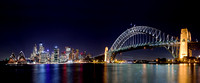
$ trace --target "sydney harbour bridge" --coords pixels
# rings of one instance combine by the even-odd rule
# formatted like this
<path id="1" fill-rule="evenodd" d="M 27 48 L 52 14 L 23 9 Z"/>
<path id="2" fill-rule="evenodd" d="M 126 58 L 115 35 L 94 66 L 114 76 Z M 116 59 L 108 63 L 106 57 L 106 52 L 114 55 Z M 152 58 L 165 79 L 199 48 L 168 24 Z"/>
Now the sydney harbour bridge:
<path id="1" fill-rule="evenodd" d="M 128 29 L 121 34 L 115 41 L 112 45 L 110 49 L 109 49 L 106 47 L 104 55 L 105 55 L 105 57 L 104 61 L 109 62 L 113 61 L 116 55 L 122 52 L 131 51 L 129 50 L 146 49 L 150 49 L 156 47 L 165 47 L 171 54 L 174 58 L 178 58 L 180 59 L 184 57 L 191 57 L 192 55 L 192 51 L 193 49 L 197 49 L 200 47 L 200 43 L 197 42 L 199 41 L 192 42 L 191 39 L 191 33 L 186 29 L 188 28 L 182 29 L 181 28 L 180 40 L 179 37 L 173 36 L 163 32 L 160 30 L 147 26 L 133 26 L 133 27 Z"/>

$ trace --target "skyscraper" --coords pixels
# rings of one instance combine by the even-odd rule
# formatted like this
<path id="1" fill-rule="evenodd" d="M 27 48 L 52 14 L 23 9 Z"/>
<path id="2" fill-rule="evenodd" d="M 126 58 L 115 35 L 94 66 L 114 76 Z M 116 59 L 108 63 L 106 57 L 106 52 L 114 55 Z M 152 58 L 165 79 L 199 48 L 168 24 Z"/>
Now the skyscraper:
<path id="1" fill-rule="evenodd" d="M 79 60 L 79 49 L 76 49 L 75 58 L 77 60 Z"/>
<path id="2" fill-rule="evenodd" d="M 72 62 L 75 58 L 75 51 L 72 47 L 71 58 Z"/>
<path id="3" fill-rule="evenodd" d="M 38 62 L 42 63 L 46 63 L 47 62 L 47 58 L 48 58 L 47 52 L 43 51 L 40 55 L 40 61 Z"/>
<path id="4" fill-rule="evenodd" d="M 35 46 L 33 48 L 33 53 L 31 53 L 31 55 L 30 59 L 33 60 L 34 60 L 34 56 L 35 58 L 38 53 L 37 50 L 37 45 L 35 43 Z"/>
<path id="5" fill-rule="evenodd" d="M 56 46 L 55 45 L 54 52 L 54 62 L 57 62 L 55 63 L 59 62 L 59 48 Z"/>
<path id="6" fill-rule="evenodd" d="M 60 58 L 60 62 L 62 63 L 66 62 L 66 57 L 65 53 L 67 52 L 63 51 L 65 52 L 62 52 Z"/>
<path id="7" fill-rule="evenodd" d="M 41 54 L 44 50 L 43 44 L 41 42 L 39 45 L 39 54 Z"/>
<path id="8" fill-rule="evenodd" d="M 69 57 L 71 52 L 71 48 L 69 47 L 65 47 L 65 49 L 66 53 L 65 54 L 68 61 L 69 59 Z"/>
<path id="9" fill-rule="evenodd" d="M 51 62 L 54 62 L 54 52 L 52 52 L 51 57 Z"/>

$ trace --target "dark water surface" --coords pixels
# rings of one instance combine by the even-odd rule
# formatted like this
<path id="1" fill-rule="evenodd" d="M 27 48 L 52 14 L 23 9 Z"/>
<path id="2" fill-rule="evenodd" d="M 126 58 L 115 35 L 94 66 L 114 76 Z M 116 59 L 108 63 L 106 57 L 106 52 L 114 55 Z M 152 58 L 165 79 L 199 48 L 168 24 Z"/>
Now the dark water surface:
<path id="1" fill-rule="evenodd" d="M 1 79 L 0 77 L 1 82 L 0 83 L 9 83 L 13 82 L 18 83 L 50 83 L 200 83 L 200 65 L 196 64 L 143 64 L 39 64 L 37 65 L 0 65 L 0 73 Z"/>

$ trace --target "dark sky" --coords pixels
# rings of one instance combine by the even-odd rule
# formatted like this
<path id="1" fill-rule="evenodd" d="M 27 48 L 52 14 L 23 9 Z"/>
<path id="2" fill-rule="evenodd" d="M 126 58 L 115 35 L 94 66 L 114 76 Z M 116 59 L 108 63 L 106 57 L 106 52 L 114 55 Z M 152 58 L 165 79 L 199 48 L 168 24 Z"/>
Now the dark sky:
<path id="1" fill-rule="evenodd" d="M 180 36 L 180 29 L 187 27 L 191 31 L 193 40 L 200 38 L 197 22 L 199 22 L 199 5 L 197 1 L 187 0 L 188 1 L 178 0 L 129 0 L 88 0 L 32 0 L 5 0 L 0 2 L 0 39 L 1 37 L 0 46 L 0 60 L 10 56 L 11 53 L 13 52 L 18 55 L 21 50 L 25 52 L 25 56 L 29 57 L 33 49 L 34 44 L 39 44 L 39 42 L 43 42 L 45 48 L 52 50 L 56 44 L 63 52 L 65 46 L 69 46 L 71 47 L 80 49 L 81 52 L 85 50 L 89 53 L 96 55 L 104 52 L 105 46 L 111 47 L 112 44 L 119 35 L 124 31 L 130 27 L 130 22 L 139 26 L 143 25 L 153 27 L 159 29 L 164 32 L 176 36 Z M 145 55 L 149 54 L 153 52 L 155 56 L 161 54 L 165 55 L 170 56 L 166 50 L 162 53 L 157 53 L 157 51 L 163 50 L 162 48 L 155 51 L 148 51 L 142 52 L 134 51 L 137 55 Z M 144 57 L 146 56 L 139 56 Z"/>

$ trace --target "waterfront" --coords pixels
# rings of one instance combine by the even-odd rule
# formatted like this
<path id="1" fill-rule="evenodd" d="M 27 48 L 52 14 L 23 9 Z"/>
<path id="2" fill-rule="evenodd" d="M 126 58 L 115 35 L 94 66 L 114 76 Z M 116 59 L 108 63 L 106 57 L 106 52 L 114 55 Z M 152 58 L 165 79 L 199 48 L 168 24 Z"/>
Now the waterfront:
<path id="1" fill-rule="evenodd" d="M 13 82 L 20 82 L 29 83 L 27 82 L 36 83 L 88 83 L 162 83 L 194 83 L 199 83 L 200 81 L 200 65 L 198 64 L 98 64 L 87 63 L 83 64 L 48 64 L 26 65 L 2 65 L 0 66 L 1 80 L 8 83 Z"/>

